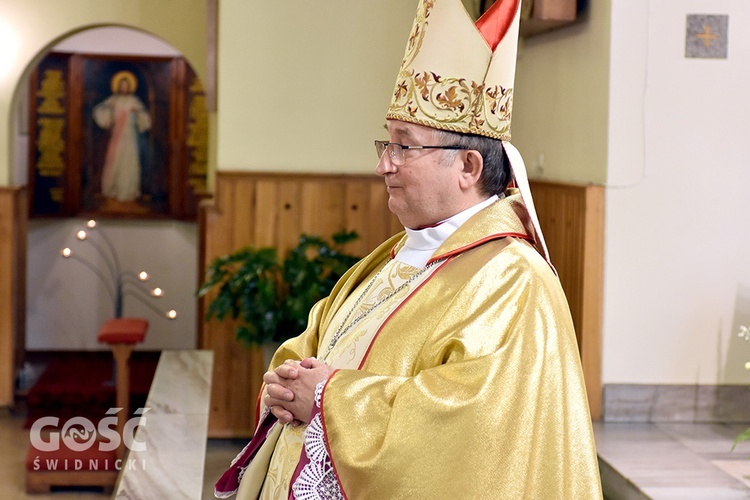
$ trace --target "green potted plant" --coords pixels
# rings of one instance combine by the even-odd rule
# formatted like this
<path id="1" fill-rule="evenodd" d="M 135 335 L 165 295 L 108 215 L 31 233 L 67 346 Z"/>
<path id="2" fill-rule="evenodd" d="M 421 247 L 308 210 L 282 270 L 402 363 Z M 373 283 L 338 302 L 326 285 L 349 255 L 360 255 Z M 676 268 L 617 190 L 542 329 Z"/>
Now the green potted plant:
<path id="1" fill-rule="evenodd" d="M 304 331 L 309 311 L 317 301 L 328 295 L 337 281 L 360 258 L 341 251 L 343 245 L 358 238 L 357 232 L 340 231 L 332 236 L 332 242 L 318 236 L 302 235 L 297 245 L 289 251 L 283 261 L 279 260 L 277 249 L 270 247 L 259 248 L 245 247 L 232 253 L 215 258 L 207 269 L 205 281 L 196 292 L 197 297 L 203 297 L 212 290 L 219 289 L 208 305 L 206 311 L 206 320 L 214 319 L 220 321 L 228 317 L 241 320 L 235 331 L 237 339 L 248 345 L 258 345 L 277 344 Z"/>
<path id="2" fill-rule="evenodd" d="M 735 437 L 732 447 L 733 451 L 737 444 L 750 440 L 750 427 Z M 740 330 L 738 334 L 739 337 L 743 338 L 746 342 L 750 342 L 750 325 L 740 325 Z M 745 369 L 750 370 L 750 362 L 745 362 Z"/>

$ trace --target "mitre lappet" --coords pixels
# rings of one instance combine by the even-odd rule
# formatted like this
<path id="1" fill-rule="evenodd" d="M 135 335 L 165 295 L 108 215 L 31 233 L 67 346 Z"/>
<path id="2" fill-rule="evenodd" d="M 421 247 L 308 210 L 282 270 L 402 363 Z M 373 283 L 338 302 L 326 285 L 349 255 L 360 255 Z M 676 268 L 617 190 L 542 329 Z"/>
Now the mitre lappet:
<path id="1" fill-rule="evenodd" d="M 533 229 L 537 249 L 549 263 L 548 253 L 535 210 L 522 157 L 510 141 L 511 120 L 520 19 L 521 0 L 498 0 L 474 23 L 460 0 L 420 0 L 386 118 L 422 125 L 438 129 L 467 134 L 473 134 L 501 140 L 511 165 L 515 183 L 521 193 Z"/>

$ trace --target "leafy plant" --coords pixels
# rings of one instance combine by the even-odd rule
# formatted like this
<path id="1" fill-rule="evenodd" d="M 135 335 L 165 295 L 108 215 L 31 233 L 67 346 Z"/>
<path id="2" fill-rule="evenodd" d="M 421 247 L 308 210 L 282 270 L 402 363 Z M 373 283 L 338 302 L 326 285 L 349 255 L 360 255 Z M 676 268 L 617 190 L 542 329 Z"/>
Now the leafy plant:
<path id="1" fill-rule="evenodd" d="M 214 319 L 220 321 L 228 317 L 241 320 L 235 331 L 237 339 L 249 345 L 258 345 L 268 342 L 279 342 L 299 334 L 305 329 L 309 311 L 316 302 L 329 294 L 337 281 L 359 258 L 341 251 L 341 246 L 360 237 L 356 232 L 340 231 L 332 236 L 332 243 L 318 236 L 302 235 L 297 245 L 289 251 L 283 261 L 279 261 L 277 249 L 270 247 L 259 248 L 245 247 L 225 256 L 217 257 L 208 267 L 205 280 L 196 293 L 199 298 L 218 288 L 218 292 L 208 305 L 206 312 L 206 320 Z"/>
<path id="2" fill-rule="evenodd" d="M 739 443 L 750 440 L 750 427 L 735 437 L 731 450 L 733 450 Z M 740 325 L 740 331 L 737 335 L 745 340 L 745 341 L 750 342 L 750 327 L 744 325 Z M 750 371 L 750 362 L 745 363 L 745 368 Z"/>

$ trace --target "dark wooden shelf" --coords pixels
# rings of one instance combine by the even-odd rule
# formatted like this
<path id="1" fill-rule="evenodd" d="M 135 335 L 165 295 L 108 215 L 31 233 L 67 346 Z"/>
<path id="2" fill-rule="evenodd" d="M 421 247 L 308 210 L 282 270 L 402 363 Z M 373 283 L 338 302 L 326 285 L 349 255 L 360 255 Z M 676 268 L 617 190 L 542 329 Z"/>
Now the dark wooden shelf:
<path id="1" fill-rule="evenodd" d="M 520 32 L 521 36 L 528 37 L 572 24 L 576 19 L 578 7 L 578 0 L 524 0 L 522 6 L 522 16 L 520 26 Z"/>

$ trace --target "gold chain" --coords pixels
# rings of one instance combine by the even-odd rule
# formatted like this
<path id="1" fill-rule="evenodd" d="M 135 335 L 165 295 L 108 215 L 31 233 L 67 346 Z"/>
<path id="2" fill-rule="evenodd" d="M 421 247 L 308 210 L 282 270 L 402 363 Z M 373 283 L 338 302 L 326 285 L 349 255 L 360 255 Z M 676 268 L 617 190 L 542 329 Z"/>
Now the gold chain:
<path id="1" fill-rule="evenodd" d="M 364 311 L 344 328 L 349 318 L 370 290 L 383 270 L 387 267 L 387 262 L 377 273 L 368 284 L 365 289 L 359 296 L 352 307 L 347 313 L 344 319 L 333 336 L 329 344 L 324 358 L 328 357 L 336 344 L 342 336 L 363 319 L 371 312 L 386 301 L 393 297 L 410 284 L 429 269 L 446 259 L 440 259 L 432 262 L 414 274 L 371 307 Z"/>

